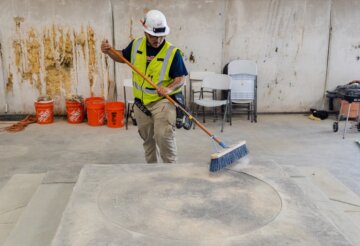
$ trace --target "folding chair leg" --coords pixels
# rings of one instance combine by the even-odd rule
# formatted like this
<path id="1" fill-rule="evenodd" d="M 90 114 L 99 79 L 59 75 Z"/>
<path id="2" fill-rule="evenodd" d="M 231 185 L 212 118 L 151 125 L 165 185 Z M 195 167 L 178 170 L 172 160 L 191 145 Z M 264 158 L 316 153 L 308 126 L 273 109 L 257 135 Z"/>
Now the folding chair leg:
<path id="1" fill-rule="evenodd" d="M 213 109 L 213 122 L 215 122 L 217 118 L 217 109 L 215 106 Z"/>
<path id="2" fill-rule="evenodd" d="M 130 112 L 130 103 L 127 103 L 126 110 L 126 114 L 125 119 L 126 131 L 128 128 L 128 120 Z"/>
<path id="3" fill-rule="evenodd" d="M 195 104 L 194 106 L 194 110 L 193 111 L 195 115 L 195 118 L 197 118 L 199 109 L 200 106 L 198 105 L 196 105 L 196 111 L 195 108 Z M 193 129 L 195 129 L 196 124 L 193 124 Z"/>
<path id="4" fill-rule="evenodd" d="M 205 107 L 203 105 L 202 109 L 203 113 L 203 123 L 205 123 Z"/>
<path id="5" fill-rule="evenodd" d="M 225 111 L 224 112 L 224 116 L 222 122 L 221 128 L 221 132 L 223 132 L 224 126 L 224 122 L 226 121 L 226 117 L 228 113 L 227 114 L 228 110 L 228 104 L 226 104 Z"/>
<path id="6" fill-rule="evenodd" d="M 232 109 L 231 104 L 229 108 L 228 106 L 228 116 L 230 124 L 231 127 L 232 125 Z"/>
<path id="7" fill-rule="evenodd" d="M 251 123 L 253 123 L 254 119 L 253 111 L 254 113 L 253 108 L 253 104 L 252 101 L 249 105 L 250 107 L 249 111 L 250 110 Z"/>

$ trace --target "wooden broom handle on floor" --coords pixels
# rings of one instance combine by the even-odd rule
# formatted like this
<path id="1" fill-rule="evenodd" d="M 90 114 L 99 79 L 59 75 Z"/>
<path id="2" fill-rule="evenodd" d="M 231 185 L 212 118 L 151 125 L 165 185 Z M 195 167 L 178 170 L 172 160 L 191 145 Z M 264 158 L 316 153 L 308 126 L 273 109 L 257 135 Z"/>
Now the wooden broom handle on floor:
<path id="1" fill-rule="evenodd" d="M 165 95 L 166 99 L 167 99 L 175 106 L 179 108 L 198 126 L 208 135 L 212 138 L 218 143 L 222 143 L 222 141 L 213 134 L 202 124 L 194 117 L 189 113 L 180 105 L 173 99 L 168 95 Z M 151 80 L 132 64 L 119 52 L 113 48 L 110 48 L 110 51 L 116 55 L 121 61 L 125 63 L 130 67 L 145 80 L 157 90 L 159 87 Z"/>

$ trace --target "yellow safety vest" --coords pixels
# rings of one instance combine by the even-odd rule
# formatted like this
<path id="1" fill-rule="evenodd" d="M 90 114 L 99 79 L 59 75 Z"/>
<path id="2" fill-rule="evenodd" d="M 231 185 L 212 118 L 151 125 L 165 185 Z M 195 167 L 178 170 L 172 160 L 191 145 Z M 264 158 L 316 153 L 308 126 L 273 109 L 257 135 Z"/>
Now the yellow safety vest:
<path id="1" fill-rule="evenodd" d="M 150 79 L 158 86 L 162 86 L 166 87 L 173 82 L 173 79 L 169 77 L 169 71 L 175 54 L 178 49 L 171 45 L 169 42 L 165 41 L 165 44 L 159 52 L 146 67 L 146 39 L 144 36 L 143 38 L 135 39 L 132 45 L 131 58 L 131 63 Z M 145 80 L 139 75 L 138 75 L 134 70 L 132 75 L 133 85 L 133 92 L 134 96 L 142 101 L 144 105 L 158 101 L 164 97 L 159 96 L 156 90 Z M 181 91 L 181 87 L 171 93 L 171 95 L 177 93 Z"/>

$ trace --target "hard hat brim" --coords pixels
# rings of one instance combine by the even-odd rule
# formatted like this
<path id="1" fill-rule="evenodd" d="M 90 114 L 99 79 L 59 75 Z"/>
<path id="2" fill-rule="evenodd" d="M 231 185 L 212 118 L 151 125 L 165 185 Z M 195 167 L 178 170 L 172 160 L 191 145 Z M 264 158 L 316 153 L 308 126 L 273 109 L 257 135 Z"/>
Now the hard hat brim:
<path id="1" fill-rule="evenodd" d="M 163 36 L 167 36 L 170 32 L 170 28 L 167 26 L 164 32 L 160 32 L 156 33 L 151 30 L 149 30 L 145 27 L 143 27 L 144 31 L 152 36 L 160 37 Z"/>

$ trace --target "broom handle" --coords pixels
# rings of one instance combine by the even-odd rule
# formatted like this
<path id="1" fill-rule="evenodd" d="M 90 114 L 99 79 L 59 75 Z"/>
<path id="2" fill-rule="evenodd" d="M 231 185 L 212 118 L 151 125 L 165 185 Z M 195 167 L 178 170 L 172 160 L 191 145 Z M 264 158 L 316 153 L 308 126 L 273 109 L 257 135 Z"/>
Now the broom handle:
<path id="1" fill-rule="evenodd" d="M 167 99 L 171 102 L 170 103 L 179 108 L 188 116 L 190 120 L 191 120 L 199 127 L 209 136 L 213 139 L 220 145 L 224 148 L 224 143 L 217 137 L 213 134 L 202 124 L 173 99 L 168 95 L 165 95 L 166 99 Z M 113 48 L 110 48 L 111 52 L 113 52 L 121 61 L 125 63 L 132 68 L 132 69 L 157 90 L 159 87 L 151 80 L 147 77 L 138 69 L 132 64 L 119 52 Z"/>

